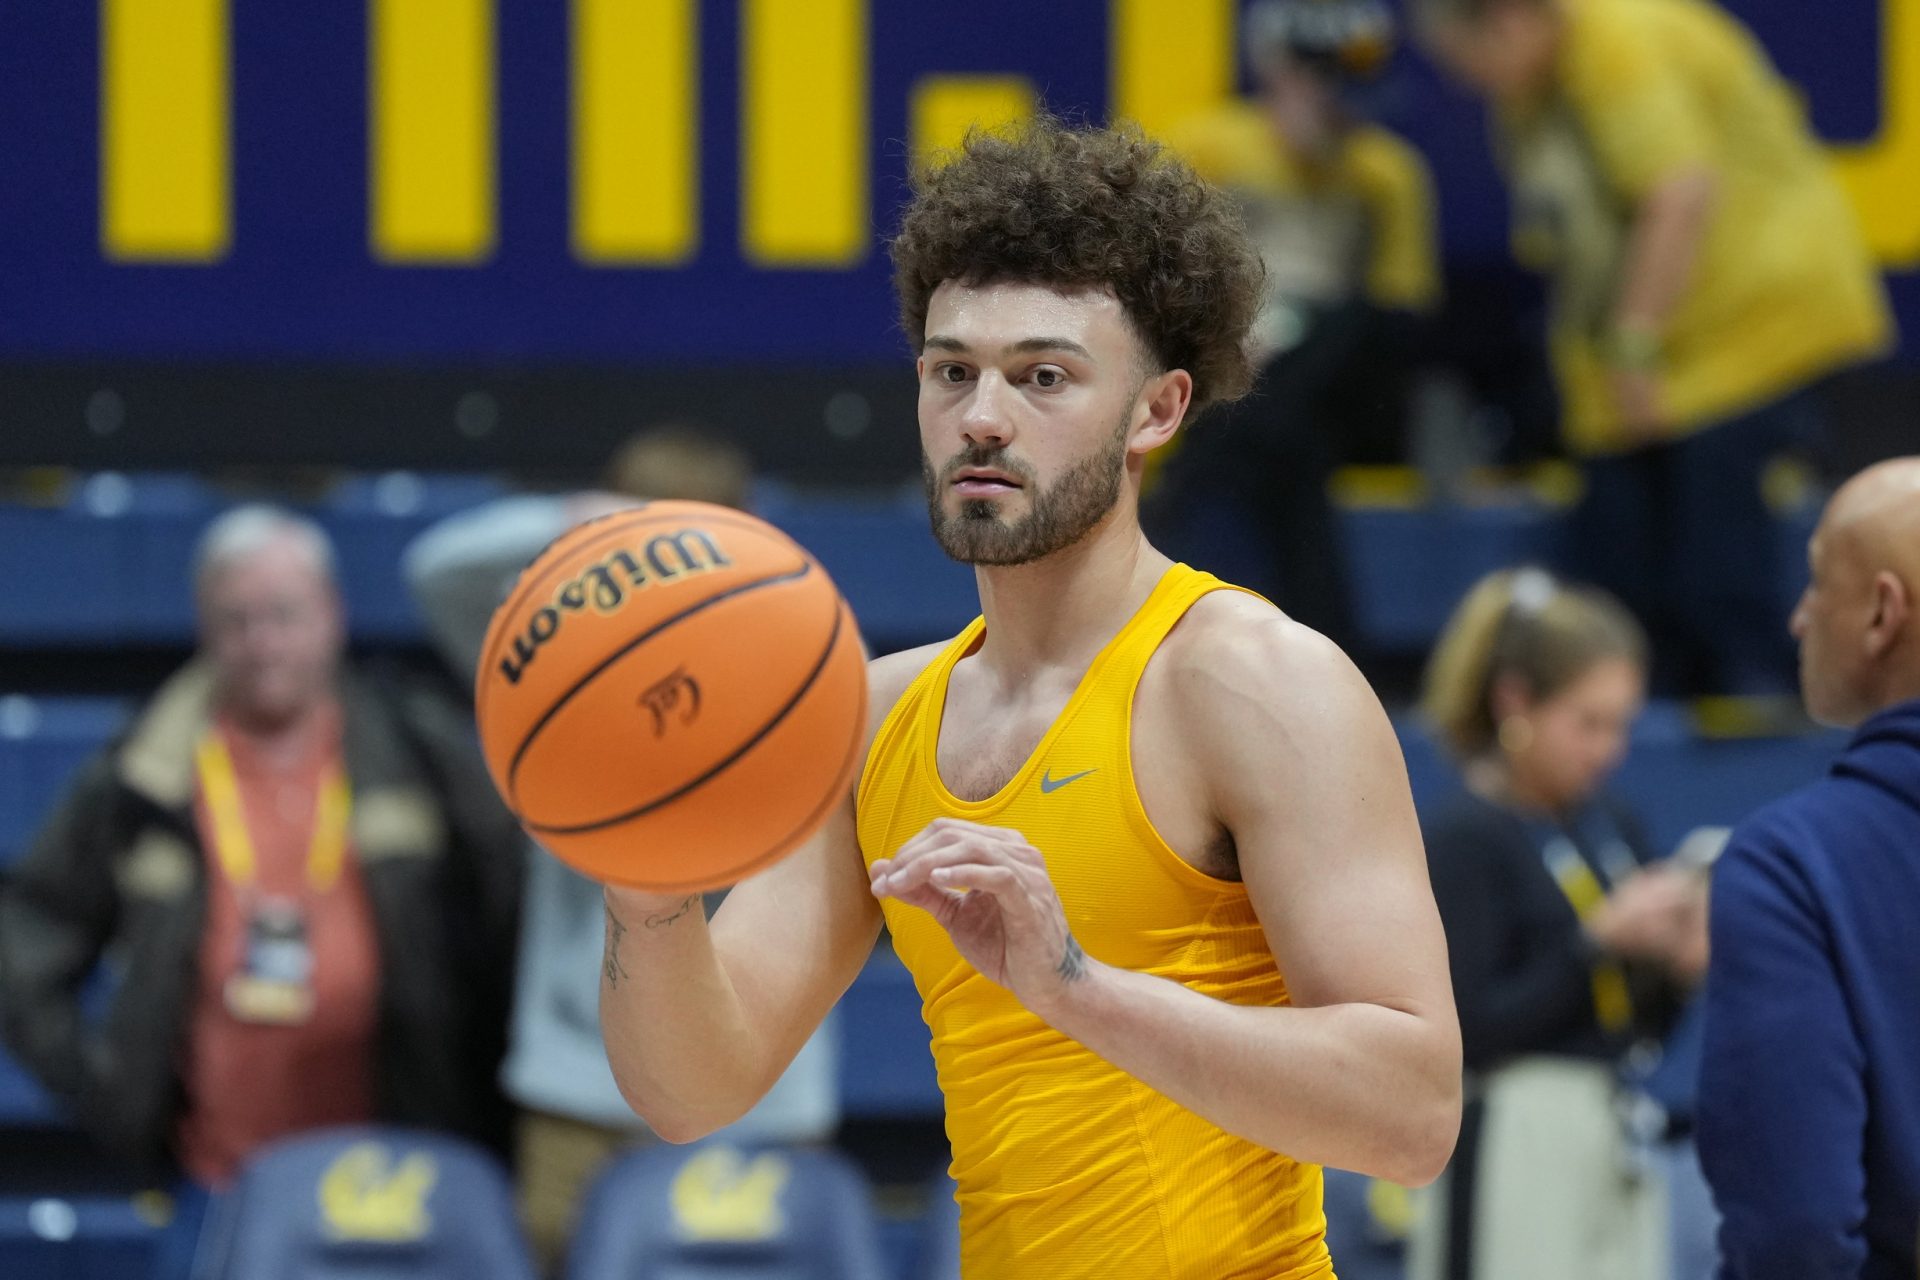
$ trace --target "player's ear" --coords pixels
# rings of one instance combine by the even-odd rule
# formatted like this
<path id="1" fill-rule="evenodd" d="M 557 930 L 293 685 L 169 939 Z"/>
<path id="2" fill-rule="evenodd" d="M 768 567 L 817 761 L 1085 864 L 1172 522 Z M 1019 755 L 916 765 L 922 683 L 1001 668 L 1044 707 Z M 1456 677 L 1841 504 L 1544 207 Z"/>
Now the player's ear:
<path id="1" fill-rule="evenodd" d="M 1183 369 L 1172 369 L 1150 377 L 1142 385 L 1134 410 L 1134 425 L 1127 442 L 1132 451 L 1145 453 L 1165 443 L 1175 434 L 1184 418 L 1192 398 L 1193 382 L 1191 375 Z"/>

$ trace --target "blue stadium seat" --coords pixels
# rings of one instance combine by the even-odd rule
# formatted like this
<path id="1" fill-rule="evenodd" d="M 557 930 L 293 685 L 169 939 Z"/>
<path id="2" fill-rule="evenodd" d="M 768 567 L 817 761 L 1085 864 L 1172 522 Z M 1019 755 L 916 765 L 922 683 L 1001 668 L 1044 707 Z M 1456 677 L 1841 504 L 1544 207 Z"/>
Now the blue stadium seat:
<path id="1" fill-rule="evenodd" d="M 323 1131 L 277 1143 L 257 1154 L 243 1171 L 233 1193 L 215 1206 L 208 1244 L 210 1264 L 199 1269 L 205 1280 L 336 1280 L 376 1276 L 384 1280 L 533 1280 L 535 1272 L 515 1219 L 514 1202 L 505 1173 L 490 1155 L 466 1142 L 443 1135 L 381 1127 L 353 1127 Z"/>
<path id="2" fill-rule="evenodd" d="M 106 503 L 88 500 L 89 487 L 81 485 L 53 506 L 0 504 L 0 545 L 7 553 L 0 561 L 0 635 L 15 643 L 109 643 L 129 635 L 126 595 L 129 584 L 127 546 L 109 485 Z"/>
<path id="3" fill-rule="evenodd" d="M 789 534 L 821 562 L 851 605 L 872 648 L 883 653 L 952 636 L 978 614 L 978 602 L 971 569 L 948 559 L 929 535 L 925 503 L 917 490 L 886 497 L 803 496 L 768 485 L 756 489 L 757 513 Z"/>
<path id="4" fill-rule="evenodd" d="M 83 477 L 52 505 L 0 504 L 0 544 L 10 552 L 0 567 L 0 636 L 11 642 L 60 644 L 187 643 L 193 636 L 191 561 L 194 546 L 210 519 L 242 500 L 187 472 L 101 473 Z M 420 627 L 398 573 L 399 550 L 427 523 L 500 494 L 499 482 L 484 476 L 391 472 L 348 475 L 318 503 L 299 504 L 335 538 L 351 623 L 358 637 L 405 641 L 419 638 Z"/>
<path id="5" fill-rule="evenodd" d="M 192 641 L 195 630 L 191 563 L 193 551 L 206 524 L 233 502 L 195 475 L 172 473 L 133 473 L 124 478 L 129 486 L 124 509 L 114 518 L 125 542 L 125 593 L 123 605 L 129 637 L 137 642 L 183 644 Z M 100 485 L 105 477 L 95 477 L 90 483 Z"/>
<path id="6" fill-rule="evenodd" d="M 126 1197 L 45 1197 L 0 1197 L 0 1276 L 15 1280 L 135 1280 L 148 1274 L 161 1226 Z"/>
<path id="7" fill-rule="evenodd" d="M 1632 749 L 1614 782 L 1614 790 L 1636 807 L 1658 852 L 1669 853 L 1688 832 L 1699 826 L 1732 826 L 1758 808 L 1822 777 L 1849 737 L 1843 730 L 1785 737 L 1709 738 L 1650 714 L 1636 730 Z"/>
<path id="8" fill-rule="evenodd" d="M 1560 513 L 1532 502 L 1481 506 L 1354 509 L 1342 511 L 1342 529 L 1352 569 L 1356 626 L 1370 644 L 1388 651 L 1419 651 L 1430 644 L 1467 590 L 1486 573 L 1520 564 L 1550 562 L 1561 523 Z"/>
<path id="9" fill-rule="evenodd" d="M 1684 705 L 1654 702 L 1636 725 L 1625 763 L 1610 785 L 1645 824 L 1656 853 L 1669 853 L 1691 830 L 1703 826 L 1732 826 L 1759 807 L 1821 777 L 1848 737 L 1843 731 L 1777 736 L 1715 738 L 1698 733 Z M 1424 810 L 1441 803 L 1459 786 L 1457 771 L 1423 727 L 1409 717 L 1396 722 L 1417 806 Z"/>
<path id="10" fill-rule="evenodd" d="M 0 504 L 0 542 L 10 553 L 0 564 L 0 639 L 29 644 L 185 643 L 192 637 L 191 550 L 207 521 L 237 500 L 189 473 L 100 473 L 87 477 L 52 505 Z M 1356 623 L 1370 645 L 1387 652 L 1415 652 L 1429 644 L 1461 595 L 1482 573 L 1512 564 L 1552 559 L 1565 519 L 1562 508 L 1524 496 L 1477 504 L 1349 504 L 1338 509 L 1351 562 Z M 890 494 L 820 494 L 762 480 L 754 488 L 755 510 L 811 549 L 843 588 L 876 650 L 883 652 L 952 635 L 978 611 L 970 571 L 946 559 L 927 533 L 924 502 L 915 486 Z M 418 641 L 421 627 L 399 576 L 398 554 L 431 521 L 499 495 L 503 488 L 491 476 L 388 472 L 348 474 L 321 499 L 306 506 L 336 540 L 351 627 L 362 640 Z M 1806 504 L 1778 517 L 1774 547 L 1782 623 L 1805 579 L 1804 543 L 1818 509 Z M 1202 567 L 1258 583 L 1263 550 L 1245 528 L 1237 542 L 1228 526 L 1220 541 L 1226 562 Z M 1226 526 L 1245 519 L 1223 510 Z"/>
<path id="11" fill-rule="evenodd" d="M 49 807 L 64 790 L 77 768 L 113 736 L 126 721 L 130 708 L 122 700 L 97 698 L 33 698 L 17 695 L 0 695 L 0 869 L 22 850 Z"/>
<path id="12" fill-rule="evenodd" d="M 566 1270 L 567 1280 L 891 1280 L 883 1264 L 867 1183 L 848 1158 L 830 1150 L 734 1147 L 721 1141 L 686 1147 L 653 1146 L 619 1159 L 595 1180 L 583 1209 Z"/>
<path id="13" fill-rule="evenodd" d="M 422 626 L 400 572 L 401 557 L 412 538 L 440 518 L 496 498 L 505 491 L 491 476 L 400 472 L 347 475 L 310 513 L 326 528 L 335 545 L 349 625 L 356 637 L 400 641 L 418 639 Z"/>

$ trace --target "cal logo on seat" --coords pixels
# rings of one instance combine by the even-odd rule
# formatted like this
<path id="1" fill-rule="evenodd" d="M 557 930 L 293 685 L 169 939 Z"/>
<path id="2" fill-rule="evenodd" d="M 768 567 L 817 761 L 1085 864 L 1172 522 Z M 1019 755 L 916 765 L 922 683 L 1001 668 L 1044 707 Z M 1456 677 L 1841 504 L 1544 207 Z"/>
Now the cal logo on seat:
<path id="1" fill-rule="evenodd" d="M 348 1148 L 335 1159 L 321 1179 L 317 1194 L 322 1221 L 329 1236 L 337 1240 L 401 1243 L 424 1239 L 433 1227 L 425 1202 L 438 1178 L 437 1162 L 427 1153 L 413 1152 L 396 1163 L 391 1149 L 378 1142 L 362 1142 Z"/>
<path id="2" fill-rule="evenodd" d="M 691 1157 L 675 1177 L 670 1192 L 676 1228 L 684 1239 L 699 1241 L 752 1242 L 776 1238 L 786 1227 L 779 1199 L 791 1176 L 791 1163 L 776 1153 L 762 1153 L 749 1161 L 735 1148 L 718 1146 Z"/>

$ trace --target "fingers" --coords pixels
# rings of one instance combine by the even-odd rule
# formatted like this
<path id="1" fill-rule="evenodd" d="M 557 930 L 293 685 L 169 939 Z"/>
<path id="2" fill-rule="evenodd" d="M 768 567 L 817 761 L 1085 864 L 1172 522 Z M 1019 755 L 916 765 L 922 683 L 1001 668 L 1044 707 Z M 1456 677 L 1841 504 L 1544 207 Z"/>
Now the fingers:
<path id="1" fill-rule="evenodd" d="M 935 882 L 933 878 L 938 872 L 969 864 L 1007 866 L 1023 864 L 1003 848 L 975 841 L 961 841 L 920 851 L 912 858 L 895 858 L 883 872 L 876 863 L 871 878 L 876 888 L 884 881 L 891 888 L 912 888 Z"/>
<path id="2" fill-rule="evenodd" d="M 942 866 L 930 872 L 933 887 L 940 889 L 978 891 L 1002 898 L 1009 896 L 1022 888 L 1019 872 L 1014 867 L 975 864 Z"/>
<path id="3" fill-rule="evenodd" d="M 885 896 L 897 890 L 914 889 L 933 882 L 932 876 L 937 870 L 973 863 L 1002 866 L 1022 866 L 1045 874 L 1044 858 L 1016 831 L 941 818 L 901 846 L 891 858 L 878 859 L 869 866 L 870 881 L 876 896 Z"/>
<path id="4" fill-rule="evenodd" d="M 876 898 L 891 898 L 904 904 L 922 909 L 938 917 L 943 917 L 944 912 L 953 908 L 963 896 L 958 890 L 927 884 L 912 886 L 895 886 L 877 881 L 872 885 L 872 892 Z"/>

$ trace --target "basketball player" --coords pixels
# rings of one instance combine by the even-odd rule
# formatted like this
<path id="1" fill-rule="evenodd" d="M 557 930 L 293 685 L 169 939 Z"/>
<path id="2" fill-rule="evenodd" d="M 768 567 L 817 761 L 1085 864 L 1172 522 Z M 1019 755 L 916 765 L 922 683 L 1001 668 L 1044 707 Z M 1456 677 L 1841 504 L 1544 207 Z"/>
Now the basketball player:
<path id="1" fill-rule="evenodd" d="M 948 553 L 975 565 L 984 616 L 955 640 L 872 663 L 873 738 L 855 797 L 807 847 L 737 889 L 709 924 L 698 902 L 609 887 L 602 1030 L 622 1092 L 664 1137 L 689 1141 L 741 1115 L 770 1084 L 857 974 L 885 921 L 922 997 L 946 1106 L 969 1277 L 1330 1277 L 1317 1166 L 1330 1163 L 1412 1184 L 1437 1176 L 1459 1130 L 1461 1060 L 1445 952 L 1400 753 L 1380 705 L 1341 652 L 1260 600 L 1164 557 L 1143 540 L 1135 515 L 1143 460 L 1208 403 L 1240 393 L 1250 378 L 1242 346 L 1261 288 L 1258 260 L 1222 197 L 1139 135 L 1041 122 L 1014 139 L 975 137 L 950 165 L 924 174 L 893 250 L 906 327 L 916 349 L 925 476 L 934 533 Z"/>

